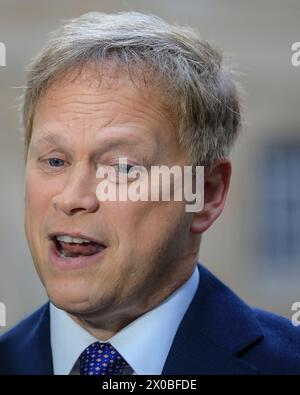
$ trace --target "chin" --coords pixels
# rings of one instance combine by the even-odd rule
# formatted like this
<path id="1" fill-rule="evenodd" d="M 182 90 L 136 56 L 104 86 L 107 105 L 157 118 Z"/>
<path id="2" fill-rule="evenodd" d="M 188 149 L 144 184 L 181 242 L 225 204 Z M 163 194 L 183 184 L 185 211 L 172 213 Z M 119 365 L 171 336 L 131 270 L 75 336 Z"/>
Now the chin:
<path id="1" fill-rule="evenodd" d="M 68 281 L 57 280 L 51 284 L 49 282 L 46 287 L 46 288 L 49 299 L 56 307 L 71 314 L 78 315 L 91 314 L 97 311 L 98 313 L 105 310 L 112 305 L 113 295 L 101 295 L 100 292 L 91 292 L 91 287 L 89 284 L 83 285 Z"/>
<path id="2" fill-rule="evenodd" d="M 78 281 L 67 279 L 57 279 L 50 281 L 46 281 L 46 289 L 48 296 L 50 300 L 56 307 L 66 310 L 66 306 L 81 306 L 89 304 L 90 296 L 90 290 L 88 285 L 78 284 Z"/>

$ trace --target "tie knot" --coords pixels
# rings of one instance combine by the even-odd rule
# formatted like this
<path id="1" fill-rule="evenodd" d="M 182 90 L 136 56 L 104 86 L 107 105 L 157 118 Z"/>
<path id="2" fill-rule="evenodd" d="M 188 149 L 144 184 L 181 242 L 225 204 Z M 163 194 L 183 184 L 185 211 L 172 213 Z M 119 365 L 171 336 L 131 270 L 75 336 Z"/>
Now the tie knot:
<path id="1" fill-rule="evenodd" d="M 105 343 L 95 342 L 89 346 L 84 350 L 80 356 L 80 375 L 120 375 L 124 374 L 125 368 L 129 366 L 125 360 L 118 352 L 110 343 Z"/>

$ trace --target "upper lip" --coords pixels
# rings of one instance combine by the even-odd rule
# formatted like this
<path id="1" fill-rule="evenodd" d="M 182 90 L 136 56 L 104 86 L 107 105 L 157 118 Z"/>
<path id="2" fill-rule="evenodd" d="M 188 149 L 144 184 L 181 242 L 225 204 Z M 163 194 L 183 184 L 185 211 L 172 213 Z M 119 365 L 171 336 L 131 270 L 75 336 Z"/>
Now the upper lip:
<path id="1" fill-rule="evenodd" d="M 102 240 L 94 238 L 80 232 L 74 232 L 56 231 L 58 232 L 53 232 L 49 233 L 49 239 L 53 240 L 58 236 L 69 236 L 75 238 L 80 238 L 89 240 L 93 242 L 101 245 L 105 247 L 106 247 L 106 245 Z"/>

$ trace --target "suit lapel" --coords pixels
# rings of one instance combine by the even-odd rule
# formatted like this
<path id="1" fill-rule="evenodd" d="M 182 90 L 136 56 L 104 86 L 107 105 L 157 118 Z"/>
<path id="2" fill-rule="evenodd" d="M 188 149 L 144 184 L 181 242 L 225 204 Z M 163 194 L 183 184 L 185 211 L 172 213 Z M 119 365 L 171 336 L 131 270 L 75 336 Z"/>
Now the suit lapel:
<path id="1" fill-rule="evenodd" d="M 241 358 L 243 351 L 262 339 L 262 334 L 259 326 L 250 308 L 231 291 L 202 266 L 198 265 L 200 272 L 200 283 L 197 291 L 179 327 L 165 364 L 162 374 L 249 374 L 258 374 L 257 368 Z"/>

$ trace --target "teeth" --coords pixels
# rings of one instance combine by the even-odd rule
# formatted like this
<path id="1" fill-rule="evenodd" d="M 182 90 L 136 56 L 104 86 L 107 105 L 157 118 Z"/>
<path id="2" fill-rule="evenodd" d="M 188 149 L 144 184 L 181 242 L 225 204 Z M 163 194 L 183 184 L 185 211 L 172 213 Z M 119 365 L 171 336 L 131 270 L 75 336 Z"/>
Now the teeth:
<path id="1" fill-rule="evenodd" d="M 61 242 L 70 243 L 76 243 L 80 244 L 85 243 L 90 243 L 91 241 L 87 239 L 77 238 L 65 235 L 58 235 L 60 236 L 56 236 L 56 239 Z"/>
<path id="2" fill-rule="evenodd" d="M 62 251 L 59 251 L 60 258 L 61 257 L 66 257 L 65 253 L 62 249 Z"/>

